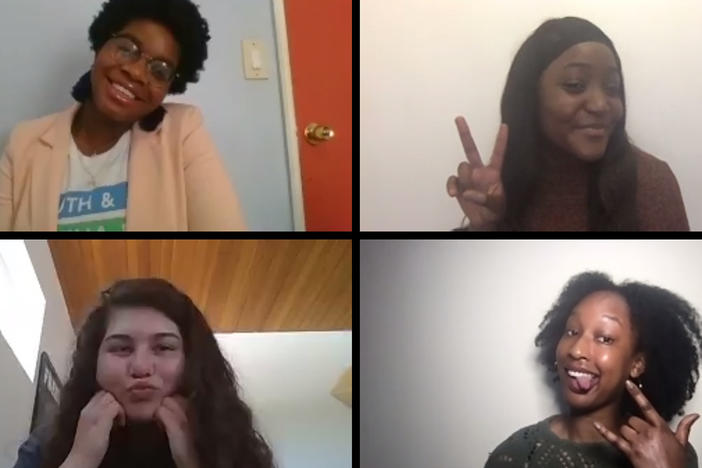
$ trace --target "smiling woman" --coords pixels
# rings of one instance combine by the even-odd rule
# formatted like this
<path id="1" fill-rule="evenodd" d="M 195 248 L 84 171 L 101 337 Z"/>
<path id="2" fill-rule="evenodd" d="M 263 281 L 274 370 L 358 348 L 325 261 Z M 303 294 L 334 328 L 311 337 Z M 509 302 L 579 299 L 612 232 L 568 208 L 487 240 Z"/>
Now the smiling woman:
<path id="1" fill-rule="evenodd" d="M 675 414 L 681 415 L 685 402 L 692 398 L 698 379 L 699 352 L 702 341 L 699 315 L 685 300 L 664 289 L 636 282 L 614 283 L 603 273 L 583 273 L 572 278 L 542 322 L 535 343 L 540 347 L 539 361 L 560 385 L 556 388 L 563 411 L 515 432 L 492 452 L 486 464 L 487 468 L 527 466 L 533 467 L 568 466 L 582 467 L 661 466 L 672 468 L 698 467 L 696 452 L 688 442 L 690 427 L 700 415 L 687 415 L 673 432 L 667 425 Z"/>
<path id="2" fill-rule="evenodd" d="M 191 0 L 107 0 L 89 28 L 90 43 L 95 56 L 91 70 L 84 74 L 74 86 L 72 94 L 78 103 L 61 112 L 17 125 L 0 160 L 0 230 L 31 230 L 114 231 L 137 230 L 245 230 L 244 219 L 237 197 L 199 110 L 191 105 L 162 103 L 168 94 L 184 93 L 187 83 L 196 83 L 207 56 L 207 43 L 210 38 L 208 24 Z"/>
<path id="3" fill-rule="evenodd" d="M 118 282 L 101 294 L 100 301 L 87 318 L 79 332 L 70 375 L 61 393 L 59 411 L 53 423 L 38 430 L 20 449 L 16 468 L 115 468 L 119 467 L 182 468 L 273 468 L 273 462 L 270 447 L 253 426 L 251 409 L 239 398 L 238 385 L 230 366 L 221 353 L 212 331 L 201 313 L 188 297 L 163 279 L 132 279 Z"/>
<path id="4" fill-rule="evenodd" d="M 613 43 L 597 26 L 581 18 L 567 17 L 545 21 L 531 34 L 518 50 L 508 73 L 501 104 L 502 122 L 493 153 L 484 167 L 465 119 L 458 117 L 456 122 L 467 160 L 460 163 L 456 173 L 447 179 L 448 196 L 455 197 L 469 224 L 467 230 L 690 230 L 678 183 L 667 163 L 637 148 L 629 141 L 626 131 L 626 107 L 622 65 Z"/>

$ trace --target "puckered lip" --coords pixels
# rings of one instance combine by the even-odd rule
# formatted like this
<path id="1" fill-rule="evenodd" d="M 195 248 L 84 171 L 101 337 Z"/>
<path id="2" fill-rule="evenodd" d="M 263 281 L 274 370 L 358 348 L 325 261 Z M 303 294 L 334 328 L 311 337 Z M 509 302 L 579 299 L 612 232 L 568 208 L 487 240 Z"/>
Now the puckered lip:
<path id="1" fill-rule="evenodd" d="M 157 387 L 153 385 L 147 383 L 143 383 L 139 382 L 141 383 L 136 383 L 128 387 L 129 392 L 130 391 L 135 390 L 141 390 L 150 389 L 157 390 Z"/>
<path id="2" fill-rule="evenodd" d="M 599 376 L 600 375 L 591 370 L 584 367 L 577 367 L 574 366 L 570 367 L 565 367 L 566 372 L 569 371 L 582 372 L 591 374 L 595 376 Z"/>

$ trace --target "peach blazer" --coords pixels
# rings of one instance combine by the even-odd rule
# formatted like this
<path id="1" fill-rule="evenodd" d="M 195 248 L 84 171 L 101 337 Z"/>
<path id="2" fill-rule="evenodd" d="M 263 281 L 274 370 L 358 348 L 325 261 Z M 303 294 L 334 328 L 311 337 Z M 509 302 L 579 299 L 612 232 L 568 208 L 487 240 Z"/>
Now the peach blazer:
<path id="1" fill-rule="evenodd" d="M 246 226 L 240 204 L 212 139 L 203 125 L 203 116 L 197 107 L 183 104 L 164 103 L 167 112 L 158 127 L 152 132 L 142 131 L 137 123 L 132 128 L 131 147 L 128 166 L 128 195 L 126 217 L 127 231 L 148 230 L 245 230 Z M 27 231 L 31 230 L 56 231 L 58 227 L 59 196 L 63 188 L 64 176 L 68 162 L 71 122 L 80 104 L 75 104 L 62 112 L 18 124 L 13 130 L 0 160 L 0 230 Z"/>

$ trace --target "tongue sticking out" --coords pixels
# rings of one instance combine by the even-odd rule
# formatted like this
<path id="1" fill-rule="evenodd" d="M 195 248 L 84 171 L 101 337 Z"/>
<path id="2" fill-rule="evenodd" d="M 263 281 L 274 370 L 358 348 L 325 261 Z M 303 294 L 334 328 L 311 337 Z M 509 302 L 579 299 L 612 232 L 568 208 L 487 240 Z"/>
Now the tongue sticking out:
<path id="1" fill-rule="evenodd" d="M 579 391 L 586 392 L 590 390 L 598 382 L 598 378 L 594 376 L 578 376 L 574 377 L 576 381 Z"/>

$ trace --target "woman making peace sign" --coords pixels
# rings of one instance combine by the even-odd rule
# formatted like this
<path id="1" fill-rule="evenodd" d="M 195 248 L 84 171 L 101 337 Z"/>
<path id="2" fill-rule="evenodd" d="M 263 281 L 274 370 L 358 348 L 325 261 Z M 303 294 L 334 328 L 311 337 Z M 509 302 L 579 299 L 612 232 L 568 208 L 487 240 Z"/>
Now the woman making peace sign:
<path id="1" fill-rule="evenodd" d="M 447 192 L 452 197 L 456 197 L 473 230 L 690 230 L 680 191 L 675 177 L 667 164 L 630 144 L 625 129 L 626 108 L 621 63 L 612 41 L 595 25 L 581 18 L 568 17 L 546 21 L 526 40 L 517 53 L 509 71 L 501 103 L 502 124 L 489 166 L 483 166 L 467 125 L 462 118 L 455 119 L 468 161 L 461 163 L 456 174 L 447 179 Z"/>
<path id="2" fill-rule="evenodd" d="M 684 403 L 692 397 L 698 379 L 699 349 L 701 341 L 699 315 L 687 302 L 667 290 L 635 282 L 615 284 L 603 273 L 583 273 L 572 278 L 542 322 L 535 343 L 540 347 L 539 360 L 560 384 L 560 400 L 565 411 L 517 431 L 494 450 L 487 461 L 486 468 L 513 467 L 580 467 L 697 468 L 697 455 L 688 441 L 691 427 L 700 415 L 686 415 L 673 432 L 667 425 L 674 415 L 681 414 Z"/>

